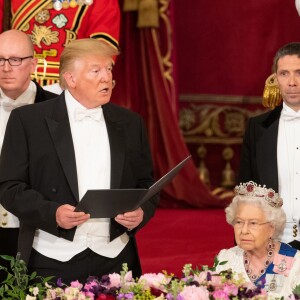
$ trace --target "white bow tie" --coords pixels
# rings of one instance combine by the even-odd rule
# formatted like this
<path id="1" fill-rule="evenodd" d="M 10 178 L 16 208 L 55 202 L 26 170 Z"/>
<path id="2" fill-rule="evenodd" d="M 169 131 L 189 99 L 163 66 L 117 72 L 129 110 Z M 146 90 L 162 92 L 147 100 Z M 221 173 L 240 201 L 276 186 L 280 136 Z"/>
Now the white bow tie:
<path id="1" fill-rule="evenodd" d="M 90 118 L 97 121 L 100 121 L 102 116 L 102 109 L 100 106 L 99 108 L 91 109 L 89 109 L 77 108 L 74 113 L 75 121 L 80 121 L 84 119 L 85 118 Z"/>
<path id="2" fill-rule="evenodd" d="M 11 111 L 16 108 L 19 107 L 23 106 L 28 104 L 29 103 L 25 103 L 19 102 L 20 103 L 15 103 L 7 101 L 0 101 L 0 106 L 2 106 L 3 107 L 5 111 Z"/>
<path id="3" fill-rule="evenodd" d="M 297 112 L 290 110 L 283 109 L 281 113 L 281 115 L 282 119 L 286 121 L 290 121 L 298 119 L 300 120 L 300 111 Z"/>

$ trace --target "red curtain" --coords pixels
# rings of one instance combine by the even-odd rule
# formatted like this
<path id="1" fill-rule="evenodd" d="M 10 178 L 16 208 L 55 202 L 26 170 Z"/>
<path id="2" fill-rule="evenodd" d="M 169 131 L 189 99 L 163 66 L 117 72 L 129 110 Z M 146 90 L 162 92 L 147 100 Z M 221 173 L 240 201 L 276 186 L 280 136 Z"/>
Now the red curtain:
<path id="1" fill-rule="evenodd" d="M 175 18 L 174 29 L 176 33 L 176 47 L 178 55 L 178 71 L 180 69 L 178 85 L 179 94 L 198 95 L 196 94 L 213 95 L 261 96 L 266 78 L 272 73 L 271 69 L 274 55 L 279 48 L 290 42 L 300 41 L 300 19 L 295 6 L 295 0 L 234 0 L 218 1 L 190 0 L 188 1 L 175 1 Z"/>
<path id="2" fill-rule="evenodd" d="M 155 176 L 157 180 L 183 159 L 189 155 L 186 145 L 179 129 L 177 109 L 178 99 L 176 91 L 176 82 L 174 72 L 176 66 L 174 57 L 172 25 L 172 10 L 171 1 L 164 1 L 164 5 L 160 7 L 160 28 L 146 28 L 140 29 L 136 28 L 137 20 L 137 12 L 129 12 L 123 13 L 122 18 L 120 42 L 121 54 L 117 60 L 115 72 L 116 85 L 113 95 L 112 101 L 127 107 L 139 113 L 143 116 L 147 126 L 155 170 Z M 161 206 L 175 207 L 180 206 L 190 206 L 203 207 L 224 206 L 226 202 L 212 195 L 206 186 L 199 180 L 197 169 L 191 160 L 164 190 L 161 199 Z"/>

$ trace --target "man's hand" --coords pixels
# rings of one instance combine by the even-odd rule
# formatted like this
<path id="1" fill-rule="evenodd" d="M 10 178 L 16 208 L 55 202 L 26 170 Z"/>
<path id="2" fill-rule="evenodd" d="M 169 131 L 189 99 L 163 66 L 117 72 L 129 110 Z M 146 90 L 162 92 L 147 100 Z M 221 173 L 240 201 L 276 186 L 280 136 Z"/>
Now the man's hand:
<path id="1" fill-rule="evenodd" d="M 129 230 L 131 230 L 138 226 L 142 221 L 143 219 L 144 214 L 143 210 L 139 207 L 139 208 L 133 211 L 124 213 L 125 214 L 120 214 L 115 217 L 115 221 L 119 223 L 125 227 Z"/>
<path id="2" fill-rule="evenodd" d="M 90 215 L 83 212 L 74 212 L 75 208 L 76 207 L 66 204 L 62 205 L 57 209 L 56 214 L 56 221 L 58 226 L 65 229 L 70 229 L 83 223 L 87 221 L 90 217 Z"/>

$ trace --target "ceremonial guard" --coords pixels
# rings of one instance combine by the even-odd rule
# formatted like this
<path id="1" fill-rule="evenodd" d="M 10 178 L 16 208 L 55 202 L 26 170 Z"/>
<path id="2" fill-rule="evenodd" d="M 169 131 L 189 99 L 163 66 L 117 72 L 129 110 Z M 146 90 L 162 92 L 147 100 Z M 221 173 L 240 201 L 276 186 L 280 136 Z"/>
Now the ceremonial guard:
<path id="1" fill-rule="evenodd" d="M 12 16 L 11 23 L 11 27 L 22 31 L 30 35 L 32 39 L 35 49 L 35 57 L 39 59 L 35 77 L 41 85 L 48 85 L 58 81 L 59 73 L 59 58 L 63 48 L 73 40 L 90 37 L 92 38 L 105 40 L 116 48 L 118 47 L 120 20 L 120 12 L 119 5 L 117 0 L 30 0 L 11 0 L 11 6 Z"/>

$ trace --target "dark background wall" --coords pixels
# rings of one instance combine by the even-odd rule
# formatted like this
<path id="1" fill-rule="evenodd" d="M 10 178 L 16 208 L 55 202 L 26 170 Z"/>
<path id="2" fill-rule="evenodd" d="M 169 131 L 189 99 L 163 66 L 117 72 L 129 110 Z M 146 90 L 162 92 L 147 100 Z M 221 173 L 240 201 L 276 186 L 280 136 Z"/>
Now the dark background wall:
<path id="1" fill-rule="evenodd" d="M 262 92 L 265 79 L 271 72 L 272 59 L 277 49 L 287 43 L 294 41 L 300 41 L 300 18 L 296 10 L 294 0 L 249 0 L 245 1 L 239 0 L 174 0 L 175 20 L 175 32 L 178 69 L 178 82 L 179 94 L 210 94 L 260 96 Z"/>

